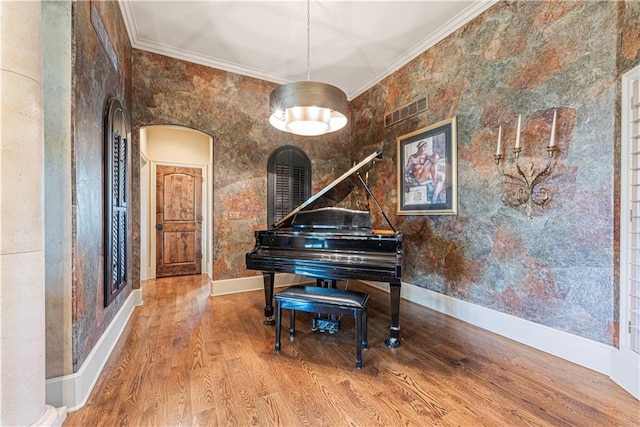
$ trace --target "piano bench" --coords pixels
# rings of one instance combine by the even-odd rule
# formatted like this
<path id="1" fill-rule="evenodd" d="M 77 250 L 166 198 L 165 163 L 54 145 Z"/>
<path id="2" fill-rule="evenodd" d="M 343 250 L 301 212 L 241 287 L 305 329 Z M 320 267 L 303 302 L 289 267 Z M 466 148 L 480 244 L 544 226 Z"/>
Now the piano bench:
<path id="1" fill-rule="evenodd" d="M 362 368 L 362 350 L 367 348 L 367 312 L 366 307 L 369 295 L 365 293 L 340 289 L 309 286 L 295 285 L 284 290 L 274 296 L 276 312 L 276 330 L 275 349 L 277 353 L 280 349 L 280 344 L 282 313 L 282 309 L 291 309 L 291 318 L 290 335 L 295 335 L 295 310 L 306 312 L 352 316 L 355 321 L 356 343 L 356 368 Z"/>

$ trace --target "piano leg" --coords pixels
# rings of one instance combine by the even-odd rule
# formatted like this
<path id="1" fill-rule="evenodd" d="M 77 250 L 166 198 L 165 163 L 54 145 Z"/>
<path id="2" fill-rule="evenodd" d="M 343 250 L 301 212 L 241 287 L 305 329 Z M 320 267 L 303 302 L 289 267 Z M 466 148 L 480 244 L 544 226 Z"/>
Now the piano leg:
<path id="1" fill-rule="evenodd" d="M 263 278 L 265 297 L 265 304 L 264 313 L 266 318 L 263 323 L 265 325 L 275 325 L 274 314 L 273 300 L 274 282 L 274 272 L 263 272 Z"/>
<path id="2" fill-rule="evenodd" d="M 399 315 L 400 297 L 400 292 L 401 286 L 400 282 L 396 283 L 390 282 L 390 297 L 391 317 L 390 338 L 384 342 L 388 348 L 396 348 L 401 346 L 400 337 Z"/>

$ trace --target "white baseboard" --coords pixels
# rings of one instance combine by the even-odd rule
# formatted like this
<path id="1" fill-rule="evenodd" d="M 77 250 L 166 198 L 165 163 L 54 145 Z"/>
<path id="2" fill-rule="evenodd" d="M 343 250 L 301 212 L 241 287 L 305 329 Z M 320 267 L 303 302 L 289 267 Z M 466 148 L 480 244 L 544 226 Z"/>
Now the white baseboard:
<path id="1" fill-rule="evenodd" d="M 529 346 L 609 376 L 612 371 L 612 350 L 618 350 L 604 344 L 517 317 L 460 300 L 407 283 L 403 283 L 401 289 L 401 297 L 413 302 Z M 243 278 L 215 281 L 211 283 L 211 295 L 222 295 L 263 289 L 262 275 Z M 276 274 L 274 287 L 287 286 L 300 283 L 308 283 L 312 279 L 290 274 Z M 380 282 L 362 281 L 369 285 L 388 292 L 389 284 Z"/>
<path id="2" fill-rule="evenodd" d="M 142 289 L 134 289 L 122 307 L 94 347 L 84 363 L 76 373 L 46 380 L 46 403 L 55 407 L 67 407 L 70 412 L 80 409 L 86 402 L 105 364 L 127 323 L 135 307 L 142 304 Z"/>
<path id="3" fill-rule="evenodd" d="M 410 301 L 442 313 L 529 346 L 601 373 L 610 376 L 612 347 L 604 344 L 507 314 L 473 304 L 413 285 L 402 282 L 401 297 Z M 365 283 L 388 292 L 389 287 L 387 283 L 371 282 Z"/>
<path id="4" fill-rule="evenodd" d="M 62 427 L 67 415 L 67 408 L 65 407 L 55 408 L 50 405 L 45 405 L 45 411 L 40 419 L 34 423 L 31 427 Z"/>
<path id="5" fill-rule="evenodd" d="M 640 354 L 634 352 L 627 348 L 612 349 L 612 365 L 610 377 L 615 382 L 637 399 L 640 400 Z"/>
<path id="6" fill-rule="evenodd" d="M 259 276 L 255 276 L 233 279 L 219 280 L 210 282 L 210 295 L 215 296 L 231 294 L 264 289 L 262 274 Z M 274 288 L 289 286 L 297 284 L 304 284 L 315 283 L 315 279 L 311 279 L 307 277 L 288 273 L 277 273 L 274 278 Z"/>

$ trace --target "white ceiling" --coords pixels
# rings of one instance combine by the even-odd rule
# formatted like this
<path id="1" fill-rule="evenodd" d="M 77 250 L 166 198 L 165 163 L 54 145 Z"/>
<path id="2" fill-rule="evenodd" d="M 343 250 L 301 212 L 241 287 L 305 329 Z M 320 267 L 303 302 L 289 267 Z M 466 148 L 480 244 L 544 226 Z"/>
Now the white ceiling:
<path id="1" fill-rule="evenodd" d="M 307 79 L 307 6 L 305 0 L 264 0 L 260 1 L 234 0 L 187 1 L 183 0 L 119 0 L 132 47 L 281 84 Z M 310 5 L 311 27 L 311 80 L 329 83 L 341 88 L 351 100 L 472 19 L 498 0 L 414 0 L 410 1 L 350 0 L 312 0 Z"/>

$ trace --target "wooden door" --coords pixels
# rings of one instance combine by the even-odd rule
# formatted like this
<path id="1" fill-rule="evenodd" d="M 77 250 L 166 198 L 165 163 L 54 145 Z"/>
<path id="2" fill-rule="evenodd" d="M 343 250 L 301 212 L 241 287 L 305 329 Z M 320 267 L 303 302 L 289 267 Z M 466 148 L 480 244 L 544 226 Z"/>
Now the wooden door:
<path id="1" fill-rule="evenodd" d="M 156 171 L 156 277 L 201 274 L 201 263 L 202 253 L 201 249 L 202 217 L 202 169 L 195 168 L 163 166 L 158 165 Z"/>

